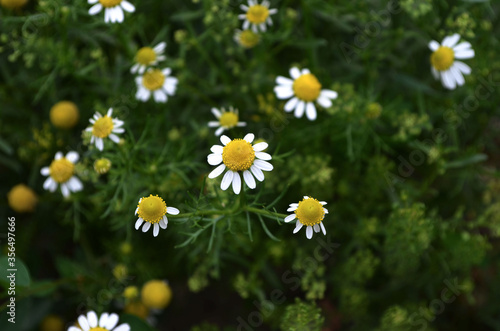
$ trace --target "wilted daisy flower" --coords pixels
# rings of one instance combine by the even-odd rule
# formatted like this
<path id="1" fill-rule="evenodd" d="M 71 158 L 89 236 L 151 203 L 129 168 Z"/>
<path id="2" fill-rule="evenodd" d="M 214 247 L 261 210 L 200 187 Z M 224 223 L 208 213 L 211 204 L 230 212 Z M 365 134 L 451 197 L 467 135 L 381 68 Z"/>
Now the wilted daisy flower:
<path id="1" fill-rule="evenodd" d="M 337 99 L 337 92 L 331 90 L 321 89 L 322 86 L 316 77 L 307 69 L 302 69 L 302 73 L 297 67 L 292 67 L 290 70 L 291 79 L 279 75 L 276 79 L 277 86 L 274 89 L 278 99 L 286 99 L 291 98 L 285 105 L 284 110 L 287 112 L 294 110 L 294 116 L 298 118 L 302 117 L 305 110 L 308 120 L 315 120 L 317 115 L 316 109 L 314 105 L 314 101 L 317 101 L 322 107 L 327 108 L 332 105 L 331 99 Z"/>
<path id="2" fill-rule="evenodd" d="M 110 22 L 112 23 L 117 22 L 121 23 L 124 19 L 124 14 L 123 10 L 131 13 L 135 11 L 135 7 L 129 2 L 125 0 L 88 0 L 88 4 L 95 4 L 89 10 L 89 15 L 94 15 L 100 12 L 104 8 L 105 12 L 104 13 L 106 23 Z"/>
<path id="3" fill-rule="evenodd" d="M 231 106 L 229 111 L 227 111 L 223 108 L 220 110 L 212 107 L 211 111 L 218 120 L 219 121 L 210 121 L 208 124 L 209 127 L 218 127 L 215 133 L 216 137 L 217 136 L 221 135 L 224 130 L 230 129 L 236 126 L 241 127 L 246 126 L 246 122 L 239 122 L 239 117 L 237 109 L 233 109 Z"/>
<path id="4" fill-rule="evenodd" d="M 434 40 L 431 41 L 428 46 L 433 52 L 430 59 L 432 67 L 430 68 L 435 79 L 440 79 L 444 87 L 448 89 L 455 89 L 457 85 L 461 87 L 465 82 L 463 74 L 471 74 L 471 68 L 463 62 L 454 60 L 457 59 L 466 59 L 473 58 L 475 54 L 469 42 L 462 42 L 457 45 L 460 38 L 460 34 L 454 34 L 444 38 L 441 44 Z"/>
<path id="5" fill-rule="evenodd" d="M 237 18 L 244 20 L 243 26 L 243 30 L 247 30 L 250 26 L 254 32 L 258 32 L 258 27 L 262 32 L 266 32 L 266 23 L 270 26 L 272 25 L 272 20 L 269 16 L 277 13 L 277 9 L 269 9 L 270 1 L 265 0 L 260 4 L 255 0 L 248 0 L 248 6 L 241 4 L 240 8 L 247 13 L 245 14 L 240 14 Z"/>
<path id="6" fill-rule="evenodd" d="M 79 327 L 73 326 L 68 327 L 68 331 L 107 331 L 129 331 L 130 327 L 128 323 L 123 323 L 116 327 L 119 319 L 118 315 L 113 313 L 112 314 L 102 313 L 99 319 L 97 315 L 94 311 L 90 311 L 85 315 L 80 315 L 78 318 L 78 323 Z"/>
<path id="7" fill-rule="evenodd" d="M 313 229 L 317 233 L 321 230 L 325 236 L 326 234 L 326 230 L 322 222 L 324 215 L 329 211 L 322 206 L 328 204 L 323 201 L 319 201 L 313 198 L 304 195 L 304 199 L 298 203 L 292 203 L 287 210 L 289 212 L 293 211 L 295 213 L 286 217 L 284 220 L 287 223 L 297 219 L 295 228 L 293 232 L 295 235 L 304 225 L 307 226 L 306 231 L 306 237 L 311 240 L 313 233 Z"/>
<path id="8" fill-rule="evenodd" d="M 136 95 L 136 99 L 143 101 L 148 101 L 152 93 L 153 93 L 155 101 L 164 103 L 168 99 L 167 95 L 174 95 L 178 81 L 176 77 L 168 77 L 172 71 L 169 67 L 162 70 L 156 69 L 150 69 L 144 73 L 144 75 L 136 77 L 136 82 L 138 89 Z"/>
<path id="9" fill-rule="evenodd" d="M 249 188 L 253 189 L 257 186 L 254 177 L 260 181 L 264 181 L 264 175 L 262 171 L 271 171 L 274 167 L 269 163 L 265 161 L 272 158 L 269 154 L 262 152 L 269 144 L 262 142 L 251 146 L 254 139 L 254 134 L 249 133 L 242 139 L 231 139 L 225 135 L 221 136 L 220 140 L 224 146 L 216 145 L 212 146 L 211 150 L 213 154 L 208 155 L 207 160 L 210 165 L 220 165 L 207 176 L 210 178 L 215 178 L 222 174 L 227 166 L 228 170 L 223 177 L 221 184 L 221 189 L 226 190 L 231 184 L 235 194 L 239 194 L 241 189 L 241 182 L 240 173 L 241 171 L 245 182 Z"/>
<path id="10" fill-rule="evenodd" d="M 166 216 L 167 213 L 173 215 L 179 214 L 179 209 L 172 207 L 167 207 L 167 206 L 163 199 L 157 196 L 150 195 L 149 197 L 140 198 L 135 214 L 139 216 L 135 224 L 136 230 L 140 230 L 139 229 L 143 223 L 142 230 L 143 232 L 147 232 L 153 223 L 153 235 L 158 237 L 160 226 L 162 229 L 166 229 L 168 224 L 168 220 Z"/>
<path id="11" fill-rule="evenodd" d="M 41 174 L 48 177 L 43 184 L 43 188 L 52 192 L 56 190 L 59 184 L 61 187 L 61 191 L 64 197 L 68 197 L 71 192 L 77 192 L 82 190 L 83 186 L 80 180 L 74 175 L 75 171 L 75 167 L 74 164 L 79 160 L 79 155 L 73 151 L 69 151 L 64 158 L 62 152 L 57 152 L 54 160 L 49 167 L 45 167 L 41 169 Z"/>
<path id="12" fill-rule="evenodd" d="M 135 74 L 136 73 L 143 74 L 148 66 L 152 66 L 157 64 L 159 62 L 165 60 L 165 56 L 162 55 L 164 51 L 167 44 L 165 42 L 161 42 L 153 48 L 149 47 L 143 47 L 139 49 L 135 57 L 136 64 L 131 67 L 131 73 Z"/>
<path id="13" fill-rule="evenodd" d="M 245 48 L 251 48 L 258 44 L 260 40 L 260 36 L 256 33 L 251 30 L 245 30 L 243 31 L 236 28 L 234 36 L 234 40 L 241 46 Z"/>
<path id="14" fill-rule="evenodd" d="M 89 120 L 92 125 L 85 130 L 92 133 L 90 144 L 95 142 L 95 146 L 101 151 L 103 150 L 104 146 L 103 139 L 109 137 L 114 143 L 119 143 L 120 139 L 115 133 L 123 133 L 124 129 L 121 127 L 124 123 L 124 122 L 116 118 L 111 117 L 113 110 L 112 108 L 109 108 L 107 113 L 104 117 L 98 112 L 95 113 L 93 117 Z"/>

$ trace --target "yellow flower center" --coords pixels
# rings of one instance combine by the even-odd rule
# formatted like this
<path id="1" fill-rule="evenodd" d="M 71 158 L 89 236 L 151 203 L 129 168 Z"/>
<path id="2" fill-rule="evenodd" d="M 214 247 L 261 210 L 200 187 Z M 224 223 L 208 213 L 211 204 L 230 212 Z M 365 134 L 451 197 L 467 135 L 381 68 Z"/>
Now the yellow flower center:
<path id="1" fill-rule="evenodd" d="M 111 133 L 113 129 L 113 123 L 112 118 L 108 116 L 104 116 L 95 121 L 92 132 L 93 135 L 100 138 L 104 138 L 108 137 Z"/>
<path id="2" fill-rule="evenodd" d="M 149 65 L 150 64 L 156 60 L 156 54 L 154 50 L 152 48 L 148 47 L 144 47 L 140 49 L 139 50 L 136 55 L 136 61 L 141 64 L 145 65 Z"/>
<path id="3" fill-rule="evenodd" d="M 162 309 L 166 307 L 170 302 L 172 298 L 172 292 L 170 286 L 164 282 L 159 280 L 151 280 L 143 285 L 141 292 L 141 300 L 144 305 L 149 308 L 158 309 Z"/>
<path id="4" fill-rule="evenodd" d="M 246 141 L 242 139 L 234 139 L 225 146 L 224 145 L 222 156 L 223 162 L 230 170 L 235 171 L 239 171 L 248 170 L 251 166 L 255 158 L 255 152 L 251 144 Z"/>
<path id="5" fill-rule="evenodd" d="M 154 69 L 154 70 L 149 71 L 144 74 L 142 82 L 144 87 L 152 91 L 160 88 L 164 85 L 165 78 L 164 74 L 159 70 L 158 69 Z"/>
<path id="6" fill-rule="evenodd" d="M 260 36 L 256 33 L 255 33 L 251 30 L 245 30 L 240 33 L 238 38 L 240 45 L 241 45 L 246 48 L 251 48 L 255 46 L 260 40 Z"/>
<path id="7" fill-rule="evenodd" d="M 293 90 L 295 95 L 300 99 L 308 102 L 316 100 L 320 94 L 321 89 L 321 85 L 315 76 L 309 73 L 300 76 L 294 81 L 293 86 Z"/>
<path id="8" fill-rule="evenodd" d="M 53 106 L 50 111 L 50 120 L 54 126 L 60 128 L 67 129 L 71 128 L 77 124 L 79 117 L 79 113 L 78 108 L 73 102 L 67 101 L 60 101 Z"/>
<path id="9" fill-rule="evenodd" d="M 308 198 L 300 201 L 298 206 L 295 212 L 296 216 L 303 225 L 310 226 L 318 224 L 323 220 L 325 212 L 323 206 L 319 202 L 319 201 L 313 198 Z"/>
<path id="10" fill-rule="evenodd" d="M 100 327 L 93 327 L 95 328 L 90 328 L 90 330 L 88 331 L 108 331 L 107 329 Z"/>
<path id="11" fill-rule="evenodd" d="M 237 125 L 238 120 L 238 116 L 236 113 L 232 112 L 223 112 L 219 120 L 221 126 L 227 128 L 231 128 Z"/>
<path id="12" fill-rule="evenodd" d="M 121 0 L 99 0 L 99 1 L 103 7 L 108 8 L 114 7 L 118 5 L 123 1 Z"/>
<path id="13" fill-rule="evenodd" d="M 102 159 L 97 159 L 94 163 L 94 169 L 97 173 L 102 174 L 103 174 L 107 173 L 110 169 L 111 165 L 111 161 L 109 159 L 105 158 L 100 158 Z"/>
<path id="14" fill-rule="evenodd" d="M 63 157 L 63 158 L 57 160 L 53 160 L 49 168 L 49 172 L 51 177 L 58 183 L 64 183 L 72 177 L 74 173 L 74 164 L 70 162 L 70 161 Z"/>
<path id="15" fill-rule="evenodd" d="M 9 206 L 16 211 L 21 213 L 26 212 L 30 212 L 34 211 L 36 205 L 38 200 L 36 193 L 32 189 L 27 186 L 23 184 L 18 184 L 11 189 L 7 194 L 8 202 Z"/>
<path id="16" fill-rule="evenodd" d="M 434 68 L 439 71 L 444 71 L 451 67 L 454 61 L 454 53 L 452 49 L 448 47 L 444 46 L 440 46 L 431 56 L 431 63 Z"/>
<path id="17" fill-rule="evenodd" d="M 146 221 L 154 224 L 159 222 L 163 217 L 166 213 L 167 208 L 166 204 L 163 199 L 157 196 L 150 195 L 150 196 L 142 199 L 138 206 L 138 213 L 139 217 Z"/>
<path id="18" fill-rule="evenodd" d="M 259 24 L 264 23 L 269 16 L 269 12 L 268 8 L 262 5 L 252 5 L 254 6 L 250 6 L 246 14 L 246 17 L 248 21 L 254 24 Z"/>

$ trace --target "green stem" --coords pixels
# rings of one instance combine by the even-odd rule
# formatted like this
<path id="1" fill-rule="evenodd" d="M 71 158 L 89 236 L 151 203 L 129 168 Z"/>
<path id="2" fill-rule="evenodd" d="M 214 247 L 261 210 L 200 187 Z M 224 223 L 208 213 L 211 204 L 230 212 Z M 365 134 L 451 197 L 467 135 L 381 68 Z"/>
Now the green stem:
<path id="1" fill-rule="evenodd" d="M 255 208 L 254 207 L 246 206 L 244 209 L 244 210 L 258 214 L 274 217 L 280 218 L 284 218 L 283 219 L 289 215 L 285 214 L 282 214 L 273 212 L 268 210 Z"/>
<path id="2" fill-rule="evenodd" d="M 240 202 L 236 204 L 233 208 L 224 210 L 199 210 L 195 212 L 189 213 L 184 213 L 176 215 L 170 215 L 166 216 L 170 219 L 177 219 L 188 218 L 198 216 L 226 215 L 231 215 L 241 210 L 250 212 L 266 216 L 274 217 L 283 219 L 289 215 L 285 214 L 282 214 L 263 209 L 260 209 L 245 205 L 241 201 L 244 198 L 240 198 Z"/>

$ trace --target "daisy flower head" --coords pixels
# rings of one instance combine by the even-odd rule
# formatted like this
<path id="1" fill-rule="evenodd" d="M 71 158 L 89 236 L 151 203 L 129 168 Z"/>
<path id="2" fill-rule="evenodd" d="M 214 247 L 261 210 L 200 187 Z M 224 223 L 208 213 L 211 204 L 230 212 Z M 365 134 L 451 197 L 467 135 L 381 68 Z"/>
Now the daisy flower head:
<path id="1" fill-rule="evenodd" d="M 323 201 L 319 201 L 311 197 L 304 196 L 302 201 L 298 203 L 293 203 L 289 205 L 288 212 L 295 212 L 285 218 L 284 221 L 288 223 L 296 219 L 296 226 L 293 232 L 295 235 L 305 224 L 306 228 L 306 237 L 311 240 L 313 233 L 313 231 L 317 233 L 321 230 L 325 236 L 326 234 L 326 230 L 322 222 L 324 217 L 328 212 L 327 208 L 322 207 L 328 203 Z"/>
<path id="2" fill-rule="evenodd" d="M 458 33 L 444 38 L 441 44 L 434 40 L 430 41 L 428 46 L 433 52 L 430 57 L 431 67 L 431 71 L 435 79 L 440 79 L 444 87 L 451 90 L 455 89 L 457 85 L 461 86 L 466 82 L 462 74 L 471 74 L 471 68 L 460 60 L 472 58 L 476 55 L 474 51 L 471 47 L 471 44 L 467 42 L 458 43 L 460 36 Z"/>
<path id="3" fill-rule="evenodd" d="M 129 2 L 125 0 L 88 0 L 88 3 L 93 5 L 89 10 L 89 15 L 94 15 L 100 12 L 104 7 L 104 15 L 105 23 L 111 22 L 112 23 L 119 22 L 119 23 L 123 22 L 124 18 L 124 10 L 130 13 L 135 12 L 135 7 Z"/>
<path id="4" fill-rule="evenodd" d="M 135 98 L 144 102 L 150 99 L 152 93 L 153 94 L 155 102 L 164 103 L 168 100 L 168 95 L 173 96 L 175 93 L 178 81 L 177 78 L 169 76 L 171 72 L 171 68 L 166 68 L 162 70 L 158 69 L 149 69 L 141 76 L 136 77 L 137 91 Z"/>
<path id="5" fill-rule="evenodd" d="M 132 66 L 131 71 L 132 74 L 137 74 L 135 73 L 143 74 L 147 67 L 157 65 L 161 61 L 165 60 L 166 57 L 163 54 L 167 44 L 165 42 L 161 42 L 154 47 L 153 48 L 149 47 L 143 47 L 138 50 L 135 57 L 135 61 L 136 63 Z"/>
<path id="6" fill-rule="evenodd" d="M 167 206 L 163 199 L 157 196 L 150 195 L 149 197 L 144 197 L 139 200 L 135 214 L 139 216 L 135 224 L 136 231 L 137 229 L 138 231 L 142 224 L 142 231 L 146 233 L 153 224 L 153 234 L 155 237 L 158 236 L 160 228 L 166 229 L 168 224 L 168 220 L 166 214 L 176 215 L 179 214 L 179 209 L 172 207 L 167 207 Z"/>
<path id="7" fill-rule="evenodd" d="M 238 16 L 239 19 L 244 20 L 243 25 L 243 30 L 248 30 L 251 25 L 253 32 L 257 33 L 259 27 L 262 32 L 265 32 L 267 28 L 266 24 L 270 26 L 272 25 L 272 20 L 270 16 L 277 13 L 277 9 L 269 9 L 270 1 L 265 0 L 259 5 L 257 0 L 248 0 L 248 5 L 240 5 L 240 7 L 245 13 Z"/>
<path id="8" fill-rule="evenodd" d="M 104 313 L 98 318 L 97 314 L 93 311 L 89 311 L 86 315 L 80 315 L 77 320 L 79 327 L 74 326 L 70 326 L 67 331 L 129 331 L 130 327 L 128 323 L 123 323 L 116 327 L 119 319 L 118 315 L 113 313 L 109 314 L 108 313 Z"/>
<path id="9" fill-rule="evenodd" d="M 241 127 L 246 126 L 246 122 L 240 122 L 239 117 L 238 110 L 231 107 L 228 112 L 223 108 L 220 109 L 212 108 L 211 111 L 217 119 L 217 121 L 210 121 L 208 124 L 209 127 L 218 127 L 214 134 L 219 137 L 224 131 L 230 129 L 234 127 Z"/>
<path id="10" fill-rule="evenodd" d="M 235 31 L 234 38 L 235 42 L 241 46 L 248 49 L 252 48 L 258 44 L 260 40 L 260 36 L 256 33 L 251 30 L 243 30 L 236 29 Z"/>
<path id="11" fill-rule="evenodd" d="M 210 165 L 214 166 L 219 165 L 207 176 L 210 178 L 215 178 L 222 174 L 227 167 L 227 171 L 223 177 L 221 184 L 221 189 L 226 190 L 231 184 L 235 194 L 239 194 L 241 189 L 241 181 L 240 172 L 245 182 L 250 189 L 254 189 L 256 185 L 254 177 L 259 181 L 263 182 L 264 178 L 263 171 L 269 171 L 273 170 L 273 166 L 267 161 L 272 159 L 271 155 L 262 151 L 268 147 L 267 143 L 263 142 L 252 145 L 254 138 L 254 134 L 249 133 L 242 139 L 231 139 L 223 134 L 220 139 L 224 146 L 216 145 L 211 147 L 212 154 L 208 155 L 207 160 Z"/>
<path id="12" fill-rule="evenodd" d="M 104 117 L 98 112 L 95 113 L 93 117 L 89 120 L 92 125 L 85 130 L 92 133 L 90 144 L 94 143 L 97 148 L 102 151 L 104 147 L 103 139 L 108 138 L 114 142 L 119 144 L 120 138 L 115 134 L 119 134 L 124 132 L 124 128 L 120 127 L 124 124 L 124 122 L 116 118 L 111 117 L 113 110 L 112 108 L 109 108 L 107 113 Z"/>
<path id="13" fill-rule="evenodd" d="M 305 111 L 306 115 L 309 120 L 315 120 L 317 115 L 316 109 L 314 103 L 315 101 L 325 108 L 329 108 L 332 104 L 331 100 L 336 99 L 338 95 L 335 91 L 325 89 L 321 89 L 322 86 L 316 77 L 307 69 L 302 69 L 302 71 L 295 67 L 292 67 L 289 72 L 292 79 L 287 78 L 279 75 L 276 79 L 277 85 L 274 90 L 278 99 L 289 99 L 285 105 L 284 110 L 287 112 L 294 110 L 294 116 L 298 118 L 302 117 Z"/>
<path id="14" fill-rule="evenodd" d="M 61 187 L 61 191 L 64 197 L 68 197 L 71 192 L 77 192 L 83 190 L 83 185 L 79 179 L 75 175 L 75 164 L 79 158 L 78 152 L 70 151 L 64 157 L 62 152 L 57 152 L 54 159 L 49 167 L 45 167 L 41 169 L 41 174 L 48 177 L 43 184 L 43 188 L 52 192 L 54 192 L 60 184 Z"/>

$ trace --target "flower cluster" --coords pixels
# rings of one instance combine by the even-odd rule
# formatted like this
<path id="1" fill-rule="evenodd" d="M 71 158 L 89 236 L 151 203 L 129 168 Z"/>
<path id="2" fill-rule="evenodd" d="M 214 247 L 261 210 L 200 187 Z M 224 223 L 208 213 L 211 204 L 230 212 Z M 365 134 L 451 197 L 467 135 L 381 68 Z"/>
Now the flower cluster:
<path id="1" fill-rule="evenodd" d="M 271 16 L 277 13 L 277 9 L 269 9 L 270 2 L 266 0 L 259 4 L 257 0 L 248 0 L 248 5 L 241 4 L 240 7 L 245 13 L 238 16 L 239 20 L 243 20 L 242 30 L 235 30 L 234 39 L 240 45 L 245 48 L 252 48 L 260 41 L 259 28 L 261 32 L 266 32 L 268 24 L 271 27 L 273 23 Z"/>

